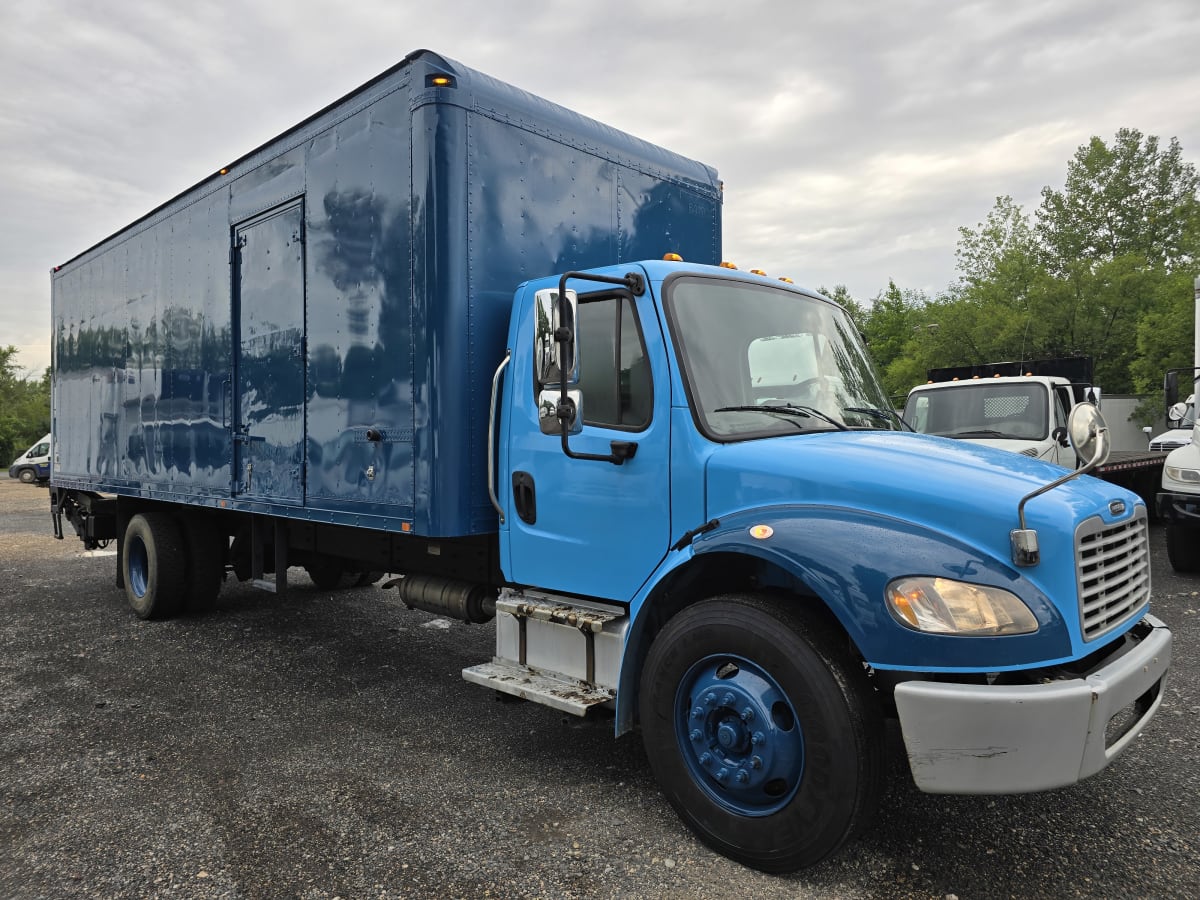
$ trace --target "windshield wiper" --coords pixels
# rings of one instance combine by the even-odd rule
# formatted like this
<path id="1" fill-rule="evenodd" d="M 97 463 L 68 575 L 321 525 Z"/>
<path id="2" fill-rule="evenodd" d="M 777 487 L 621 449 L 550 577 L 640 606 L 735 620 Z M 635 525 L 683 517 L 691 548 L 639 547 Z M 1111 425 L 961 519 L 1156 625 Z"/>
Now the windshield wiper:
<path id="1" fill-rule="evenodd" d="M 915 433 L 916 429 L 914 428 L 897 413 L 893 411 L 883 409 L 864 407 L 845 407 L 843 411 L 858 413 L 872 417 L 884 421 L 893 421 L 899 424 L 902 429 L 906 428 L 910 431 Z"/>
<path id="2" fill-rule="evenodd" d="M 788 403 L 784 405 L 740 405 L 728 406 L 715 409 L 714 412 L 737 411 L 759 411 L 763 412 L 796 416 L 807 418 L 816 417 L 832 425 L 839 430 L 849 430 L 848 427 L 816 408 Z"/>
<path id="3" fill-rule="evenodd" d="M 1011 438 L 1012 436 L 1000 431 L 988 429 L 975 429 L 971 430 L 966 430 L 951 432 L 946 436 L 955 437 L 982 437 Z"/>

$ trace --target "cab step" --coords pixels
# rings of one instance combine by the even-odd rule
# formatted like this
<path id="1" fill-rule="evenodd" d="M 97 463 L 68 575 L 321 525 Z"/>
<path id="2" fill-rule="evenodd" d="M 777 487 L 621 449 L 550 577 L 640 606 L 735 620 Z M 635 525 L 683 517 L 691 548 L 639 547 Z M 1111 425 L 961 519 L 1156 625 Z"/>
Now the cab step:
<path id="1" fill-rule="evenodd" d="M 625 608 L 613 604 L 589 602 L 528 590 L 503 589 L 496 601 L 496 652 L 493 661 L 463 670 L 465 680 L 583 717 L 595 705 L 614 703 L 626 630 L 629 622 Z"/>
<path id="2" fill-rule="evenodd" d="M 538 672 L 526 666 L 501 660 L 463 669 L 462 676 L 469 682 L 492 688 L 499 692 L 535 702 L 577 716 L 585 716 L 591 707 L 610 702 L 615 699 L 615 692 L 571 679 L 565 679 Z"/>

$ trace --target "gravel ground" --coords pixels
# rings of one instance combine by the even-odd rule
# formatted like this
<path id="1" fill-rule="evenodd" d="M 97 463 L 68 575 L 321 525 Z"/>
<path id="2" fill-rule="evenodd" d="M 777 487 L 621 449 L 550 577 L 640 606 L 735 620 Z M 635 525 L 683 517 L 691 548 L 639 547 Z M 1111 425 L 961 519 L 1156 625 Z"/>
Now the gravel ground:
<path id="1" fill-rule="evenodd" d="M 811 870 L 785 878 L 761 875 L 713 854 L 693 840 L 655 789 L 638 736 L 613 739 L 611 720 L 578 720 L 535 705 L 497 702 L 493 693 L 462 681 L 460 669 L 491 657 L 492 628 L 454 623 L 404 609 L 390 593 L 371 588 L 321 592 L 292 570 L 297 587 L 286 601 L 231 581 L 213 614 L 158 623 L 137 621 L 114 586 L 115 556 L 83 554 L 79 542 L 52 540 L 46 490 L 0 478 L 0 898 L 169 897 L 226 898 L 491 897 L 1194 897 L 1200 894 L 1200 714 L 1196 658 L 1200 640 L 1200 576 L 1176 577 L 1166 563 L 1161 528 L 1153 528 L 1155 610 L 1175 631 L 1175 666 L 1159 718 L 1128 752 L 1105 772 L 1071 789 L 1017 797 L 949 797 L 920 794 L 900 762 L 898 737 L 888 736 L 896 758 L 878 826 L 843 855 Z"/>

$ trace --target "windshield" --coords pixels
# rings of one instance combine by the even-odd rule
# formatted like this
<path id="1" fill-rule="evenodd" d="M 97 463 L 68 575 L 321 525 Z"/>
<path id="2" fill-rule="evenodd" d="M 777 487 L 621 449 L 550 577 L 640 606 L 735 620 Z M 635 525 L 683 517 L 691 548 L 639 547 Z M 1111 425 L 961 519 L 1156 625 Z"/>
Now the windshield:
<path id="1" fill-rule="evenodd" d="M 835 304 L 788 289 L 724 279 L 688 276 L 668 282 L 666 305 L 672 335 L 679 350 L 693 411 L 702 430 L 713 439 L 726 440 L 853 428 L 903 430 L 844 311 Z"/>
<path id="2" fill-rule="evenodd" d="M 1048 404 L 1046 387 L 1039 383 L 1001 384 L 981 383 L 959 383 L 951 387 L 914 391 L 907 401 L 904 417 L 918 432 L 960 438 L 989 438 L 1031 440 L 1042 440 L 1048 436 Z"/>

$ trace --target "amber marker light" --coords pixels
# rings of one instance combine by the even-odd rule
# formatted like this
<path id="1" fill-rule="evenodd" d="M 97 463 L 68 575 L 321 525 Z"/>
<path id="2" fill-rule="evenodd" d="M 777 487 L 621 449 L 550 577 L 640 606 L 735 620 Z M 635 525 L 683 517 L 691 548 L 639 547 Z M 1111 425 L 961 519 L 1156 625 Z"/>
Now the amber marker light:
<path id="1" fill-rule="evenodd" d="M 785 276 L 781 276 L 778 280 L 785 283 L 790 284 L 794 284 L 794 280 L 790 278 Z"/>
<path id="2" fill-rule="evenodd" d="M 682 262 L 683 258 L 679 253 L 669 252 L 663 255 L 663 261 L 674 262 Z"/>
<path id="3" fill-rule="evenodd" d="M 773 529 L 770 525 L 760 524 L 751 527 L 749 530 L 750 536 L 757 540 L 765 540 L 769 538 L 773 535 Z"/>
<path id="4" fill-rule="evenodd" d="M 749 273 L 761 276 L 766 276 L 767 273 L 763 270 L 759 269 L 751 269 Z"/>
<path id="5" fill-rule="evenodd" d="M 723 268 L 734 270 L 737 270 L 737 266 L 731 262 L 727 261 L 722 261 L 719 265 Z"/>

